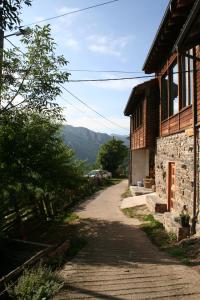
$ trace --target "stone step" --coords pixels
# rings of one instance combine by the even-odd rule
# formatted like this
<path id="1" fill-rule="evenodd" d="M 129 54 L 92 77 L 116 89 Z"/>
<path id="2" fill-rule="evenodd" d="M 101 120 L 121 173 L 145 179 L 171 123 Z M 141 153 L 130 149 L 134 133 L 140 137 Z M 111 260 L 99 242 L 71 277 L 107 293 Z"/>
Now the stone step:
<path id="1" fill-rule="evenodd" d="M 152 189 L 142 187 L 134 186 L 130 186 L 130 190 L 133 196 L 145 195 L 147 194 L 152 193 Z"/>
<path id="2" fill-rule="evenodd" d="M 162 200 L 158 197 L 156 193 L 150 193 L 145 196 L 146 200 L 146 204 L 149 210 L 153 213 L 163 213 L 167 211 L 167 204 Z"/>

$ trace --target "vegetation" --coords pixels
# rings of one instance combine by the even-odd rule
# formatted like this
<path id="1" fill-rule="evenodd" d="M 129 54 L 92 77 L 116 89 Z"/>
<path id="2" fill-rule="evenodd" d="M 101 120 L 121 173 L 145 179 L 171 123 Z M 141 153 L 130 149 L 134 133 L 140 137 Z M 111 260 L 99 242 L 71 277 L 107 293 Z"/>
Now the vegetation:
<path id="1" fill-rule="evenodd" d="M 187 265 L 193 266 L 200 265 L 199 251 L 200 243 L 199 238 L 193 239 L 189 239 L 184 241 L 184 240 L 178 243 L 176 237 L 175 233 L 166 232 L 164 227 L 159 221 L 155 220 L 154 216 L 149 213 L 145 205 L 143 205 L 132 208 L 123 209 L 124 214 L 131 218 L 136 218 L 141 221 L 140 227 L 147 235 L 154 244 L 162 250 L 173 256 L 177 258 L 183 263 Z"/>
<path id="2" fill-rule="evenodd" d="M 4 51 L 4 59 L 2 65 L 3 71 L 1 93 L 1 114 L 3 114 L 14 110 L 17 108 L 21 110 L 33 110 L 48 116 L 51 116 L 62 119 L 61 109 L 55 101 L 56 97 L 62 93 L 60 85 L 68 80 L 69 73 L 60 70 L 68 64 L 67 60 L 62 56 L 56 56 L 56 45 L 51 36 L 51 30 L 49 25 L 42 27 L 37 26 L 33 29 L 30 29 L 28 35 L 24 35 L 21 39 L 23 53 L 18 46 Z"/>
<path id="3" fill-rule="evenodd" d="M 28 300 L 32 299 L 33 300 L 50 299 L 60 290 L 63 285 L 61 278 L 55 273 L 45 266 L 40 265 L 30 270 L 28 269 L 24 271 L 23 275 L 19 278 L 16 285 L 8 287 L 9 296 L 14 299 L 24 300 Z"/>
<path id="4" fill-rule="evenodd" d="M 24 5 L 30 6 L 32 2 L 32 0 L 11 0 L 13 1 L 7 0 L 3 0 L 2 10 L 0 13 L 2 14 L 2 23 L 1 25 L 3 30 L 10 30 L 17 29 L 21 22 L 20 15 L 23 3 Z"/>
<path id="5" fill-rule="evenodd" d="M 74 191 L 78 192 L 86 182 L 83 176 L 82 162 L 75 160 L 74 155 L 71 149 L 65 145 L 59 135 L 59 124 L 40 114 L 28 112 L 15 111 L 15 113 L 10 113 L 1 117 L 0 130 L 0 175 L 2 179 L 0 183 L 1 209 L 0 211 L 2 218 L 14 212 L 17 220 L 18 229 L 22 230 L 21 225 L 22 225 L 23 215 L 29 211 L 33 214 L 40 218 L 47 219 L 53 217 L 59 209 L 72 199 L 74 195 Z"/>
<path id="6" fill-rule="evenodd" d="M 104 169 L 109 171 L 114 175 L 112 176 L 116 176 L 118 172 L 117 172 L 120 167 L 121 166 L 128 155 L 128 148 L 124 145 L 122 141 L 121 141 L 114 138 L 113 139 L 102 145 L 98 153 L 97 159 L 97 163 Z"/>
<path id="7" fill-rule="evenodd" d="M 122 193 L 121 197 L 123 198 L 127 198 L 132 196 L 132 194 L 130 190 L 130 188 L 126 188 L 128 189 L 123 193 Z"/>

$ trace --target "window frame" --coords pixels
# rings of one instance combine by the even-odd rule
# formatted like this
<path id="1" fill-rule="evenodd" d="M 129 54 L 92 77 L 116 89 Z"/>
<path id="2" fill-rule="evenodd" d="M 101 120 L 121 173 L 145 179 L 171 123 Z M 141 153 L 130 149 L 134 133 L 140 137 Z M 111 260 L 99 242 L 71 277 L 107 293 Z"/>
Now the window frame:
<path id="1" fill-rule="evenodd" d="M 193 104 L 194 93 L 195 73 L 195 57 L 196 53 L 195 48 L 192 48 L 187 51 L 179 56 L 178 54 L 166 68 L 161 77 L 161 123 L 167 120 Z M 173 75 L 171 72 L 176 64 L 178 69 L 178 88 L 177 86 L 178 92 L 178 108 L 177 112 L 173 112 L 173 107 L 174 103 L 173 102 L 170 88 L 171 82 L 173 79 Z M 166 84 L 168 86 L 163 88 L 163 79 L 167 78 L 168 77 Z M 166 97 L 165 102 L 163 102 L 164 88 L 166 92 Z M 186 69 L 185 61 L 188 64 Z M 188 77 L 186 73 L 188 67 Z"/>
<path id="2" fill-rule="evenodd" d="M 192 48 L 187 51 L 181 56 L 181 109 L 183 109 L 193 104 L 194 92 L 194 84 L 195 80 L 194 76 L 195 60 L 194 62 L 195 52 L 195 48 Z M 187 67 L 186 69 L 186 65 L 187 63 Z M 191 81 L 192 78 L 192 83 Z"/>
<path id="3" fill-rule="evenodd" d="M 143 120 L 143 102 L 142 102 L 138 104 L 134 112 L 133 119 L 133 130 L 135 130 L 139 128 L 142 124 Z"/>

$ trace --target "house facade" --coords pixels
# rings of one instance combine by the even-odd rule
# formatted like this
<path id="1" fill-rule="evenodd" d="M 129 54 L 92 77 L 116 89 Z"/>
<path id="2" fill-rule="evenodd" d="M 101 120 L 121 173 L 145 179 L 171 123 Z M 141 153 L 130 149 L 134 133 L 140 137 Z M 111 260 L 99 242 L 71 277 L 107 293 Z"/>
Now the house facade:
<path id="1" fill-rule="evenodd" d="M 158 135 L 159 117 L 159 88 L 157 79 L 153 79 L 137 86 L 133 89 L 123 114 L 130 117 L 130 174 L 129 181 L 131 185 L 137 185 L 138 182 L 143 182 L 143 179 L 147 177 L 155 178 L 155 154 L 156 136 Z"/>
<path id="2" fill-rule="evenodd" d="M 156 195 L 162 202 L 167 204 L 167 210 L 175 216 L 179 215 L 185 204 L 187 207 L 190 215 L 192 219 L 193 233 L 199 217 L 198 213 L 199 209 L 199 148 L 200 140 L 199 136 L 200 114 L 200 34 L 200 0 L 171 0 L 166 11 L 143 67 L 146 74 L 150 74 L 154 73 L 159 85 L 159 96 L 158 107 L 159 113 L 156 142 L 155 147 L 155 175 Z"/>

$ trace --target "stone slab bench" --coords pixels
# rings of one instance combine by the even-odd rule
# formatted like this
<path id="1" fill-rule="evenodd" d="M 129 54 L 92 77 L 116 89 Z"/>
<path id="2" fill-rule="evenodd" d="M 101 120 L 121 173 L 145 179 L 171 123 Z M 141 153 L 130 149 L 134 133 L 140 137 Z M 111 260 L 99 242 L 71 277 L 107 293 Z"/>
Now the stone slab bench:
<path id="1" fill-rule="evenodd" d="M 152 193 L 152 189 L 147 188 L 143 187 L 134 186 L 130 186 L 130 190 L 133 196 L 137 196 L 144 195 L 151 193 Z"/>
<path id="2" fill-rule="evenodd" d="M 163 213 L 167 212 L 167 204 L 158 197 L 156 193 L 150 193 L 145 196 L 146 198 L 146 203 L 149 210 L 153 213 Z"/>

